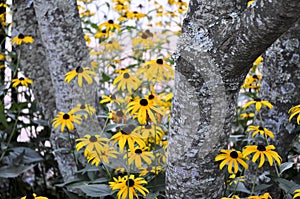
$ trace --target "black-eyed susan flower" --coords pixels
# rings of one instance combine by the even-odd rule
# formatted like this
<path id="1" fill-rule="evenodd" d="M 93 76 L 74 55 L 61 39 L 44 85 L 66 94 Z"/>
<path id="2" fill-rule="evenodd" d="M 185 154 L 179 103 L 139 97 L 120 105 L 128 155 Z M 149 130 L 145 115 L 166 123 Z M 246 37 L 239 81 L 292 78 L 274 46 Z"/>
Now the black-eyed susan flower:
<path id="1" fill-rule="evenodd" d="M 84 116 L 86 118 L 89 116 L 87 115 L 91 116 L 96 113 L 96 109 L 94 108 L 89 104 L 77 104 L 76 107 L 72 108 L 70 112 L 71 112 L 75 114 L 80 114 Z"/>
<path id="2" fill-rule="evenodd" d="M 133 39 L 132 42 L 133 47 L 138 48 L 146 49 L 153 48 L 154 46 L 153 38 L 146 32 L 143 32 L 141 36 Z"/>
<path id="3" fill-rule="evenodd" d="M 106 51 L 111 52 L 120 50 L 120 46 L 119 42 L 115 41 L 110 41 L 106 42 L 103 42 L 102 45 L 104 45 Z"/>
<path id="4" fill-rule="evenodd" d="M 102 147 L 100 151 L 92 151 L 89 153 L 88 153 L 86 157 L 88 162 L 92 165 L 99 166 L 100 162 L 106 163 L 110 163 L 109 158 L 113 158 L 116 159 L 118 154 L 119 154 L 115 149 L 114 147 L 110 147 L 109 145 L 104 145 L 106 146 Z"/>
<path id="5" fill-rule="evenodd" d="M 142 168 L 142 163 L 146 163 L 146 165 L 150 165 L 151 164 L 154 157 L 153 153 L 150 151 L 149 151 L 147 147 L 141 147 L 137 146 L 124 155 L 124 159 L 126 159 L 127 160 L 129 165 L 131 165 L 134 163 L 135 166 L 140 169 Z"/>
<path id="6" fill-rule="evenodd" d="M 139 198 L 137 192 L 141 193 L 145 198 L 148 192 L 149 194 L 149 190 L 147 188 L 143 187 L 143 184 L 147 184 L 147 181 L 144 179 L 139 177 L 135 178 L 134 175 L 130 175 L 129 177 L 127 176 L 123 176 L 121 183 L 119 179 L 112 178 L 114 179 L 114 182 L 109 182 L 110 186 L 113 191 L 115 190 L 119 190 L 117 194 L 118 199 L 123 198 L 121 199 L 125 199 L 128 197 L 129 199 L 133 199 L 134 197 Z"/>
<path id="7" fill-rule="evenodd" d="M 247 2 L 247 6 L 250 7 L 255 1 L 256 0 L 251 0 Z"/>
<path id="8" fill-rule="evenodd" d="M 220 154 L 215 157 L 215 161 L 219 161 L 222 160 L 222 161 L 219 166 L 220 170 L 222 170 L 225 165 L 228 164 L 228 171 L 230 174 L 233 173 L 237 173 L 239 168 L 239 164 L 243 166 L 246 169 L 248 169 L 248 167 L 247 163 L 243 160 L 243 156 L 241 152 L 240 151 L 232 150 L 227 150 L 223 149 L 219 151 L 224 154 Z M 234 170 L 232 173 L 232 168 L 234 168 Z"/>
<path id="9" fill-rule="evenodd" d="M 130 125 L 124 127 L 123 128 L 109 139 L 113 140 L 113 144 L 114 144 L 118 143 L 120 151 L 123 152 L 126 144 L 127 143 L 130 150 L 134 150 L 135 143 L 136 143 L 141 147 L 145 147 L 145 142 L 142 140 L 140 135 L 133 131 L 135 127 L 136 126 Z"/>
<path id="10" fill-rule="evenodd" d="M 135 115 L 137 118 L 140 124 L 144 124 L 148 123 L 151 121 L 156 124 L 157 122 L 156 118 L 154 113 L 158 113 L 162 115 L 164 115 L 163 114 L 159 108 L 157 107 L 146 98 L 140 98 L 142 99 L 137 98 L 136 99 L 128 104 L 128 108 L 127 111 L 130 112 L 131 115 Z M 150 118 L 150 121 L 149 120 Z"/>
<path id="11" fill-rule="evenodd" d="M 127 73 L 124 73 L 115 78 L 115 80 L 113 82 L 114 85 L 117 85 L 117 89 L 123 91 L 126 89 L 130 93 L 132 93 L 132 90 L 136 90 L 138 88 L 141 83 L 139 79 L 134 75 L 126 72 Z"/>
<path id="12" fill-rule="evenodd" d="M 270 110 L 271 108 L 272 110 L 273 106 L 269 101 L 263 100 L 259 98 L 257 98 L 255 99 L 251 101 L 250 101 L 243 106 L 244 110 L 245 109 L 252 105 L 253 104 L 254 104 L 257 111 L 261 111 L 259 110 L 263 107 L 261 106 L 265 106 L 269 108 Z"/>
<path id="13" fill-rule="evenodd" d="M 91 135 L 87 134 L 83 137 L 85 138 L 80 138 L 76 139 L 76 142 L 78 142 L 76 145 L 76 149 L 78 152 L 81 148 L 86 147 L 84 151 L 84 156 L 86 156 L 93 151 L 98 151 L 96 152 L 101 153 L 102 148 L 106 146 L 108 144 L 109 140 L 108 138 L 104 138 L 99 136 L 100 135 Z"/>
<path id="14" fill-rule="evenodd" d="M 66 113 L 64 112 L 59 112 L 57 116 L 53 119 L 53 124 L 52 124 L 54 128 L 61 126 L 60 130 L 63 132 L 66 126 L 68 130 L 74 130 L 74 124 L 72 123 L 80 124 L 81 122 L 81 117 L 80 115 L 76 115 L 71 112 Z"/>
<path id="15" fill-rule="evenodd" d="M 157 175 L 165 169 L 161 166 L 147 166 L 149 167 L 142 168 L 140 172 L 139 171 L 139 176 L 144 176 L 150 173 L 152 173 L 156 175 Z"/>
<path id="16" fill-rule="evenodd" d="M 272 137 L 270 138 L 274 139 L 274 135 L 271 131 L 266 128 L 260 126 L 256 126 L 252 125 L 251 126 L 250 125 L 246 131 L 247 132 L 253 131 L 252 133 L 252 137 L 256 136 L 255 135 L 259 133 L 261 136 Z"/>
<path id="17" fill-rule="evenodd" d="M 46 197 L 41 196 L 37 196 L 37 194 L 33 193 L 28 193 L 27 195 L 20 198 L 21 199 L 49 199 Z"/>
<path id="18" fill-rule="evenodd" d="M 69 72 L 65 74 L 65 78 L 64 80 L 68 83 L 70 83 L 70 81 L 77 77 L 78 79 L 78 84 L 81 88 L 83 84 L 83 78 L 88 84 L 92 84 L 93 80 L 94 79 L 90 76 L 95 76 L 96 74 L 96 73 L 92 71 L 87 67 L 84 68 L 80 66 L 78 66 L 75 70 L 69 71 Z"/>
<path id="19" fill-rule="evenodd" d="M 151 142 L 157 144 L 158 144 L 162 141 L 164 134 L 164 132 L 160 126 L 152 124 L 147 124 L 144 126 L 138 126 L 134 129 L 134 133 L 135 132 L 141 135 L 142 139 L 145 139 L 143 140 Z"/>
<path id="20" fill-rule="evenodd" d="M 97 31 L 94 36 L 96 37 L 94 38 L 108 38 L 109 36 L 109 31 L 106 30 L 106 29 L 102 29 L 104 30 Z"/>
<path id="21" fill-rule="evenodd" d="M 108 96 L 104 95 L 102 95 L 102 99 L 100 100 L 100 104 L 107 103 L 112 103 L 110 104 L 115 103 L 116 103 L 120 105 L 122 101 L 119 97 L 118 99 L 115 94 L 112 94 Z"/>
<path id="22" fill-rule="evenodd" d="M 232 195 L 231 197 L 223 197 L 220 199 L 240 199 L 240 197 L 236 195 Z"/>
<path id="23" fill-rule="evenodd" d="M 259 89 L 260 87 L 260 81 L 262 77 L 262 75 L 258 75 L 254 74 L 256 75 L 251 75 L 247 76 L 245 80 L 243 86 L 242 84 L 242 88 L 247 89 Z"/>
<path id="24" fill-rule="evenodd" d="M 144 63 L 143 66 L 148 68 L 146 69 L 148 69 L 146 74 L 144 74 L 147 80 L 152 81 L 160 81 L 173 79 L 174 75 L 174 71 L 169 64 L 168 64 L 162 59 L 155 59 L 157 60 L 152 60 Z"/>
<path id="25" fill-rule="evenodd" d="M 239 115 L 241 116 L 241 117 L 245 119 L 252 118 L 256 115 L 253 113 L 243 113 Z"/>
<path id="26" fill-rule="evenodd" d="M 246 198 L 248 199 L 272 199 L 271 195 L 269 193 L 265 193 L 265 194 L 257 196 L 250 196 Z"/>
<path id="27" fill-rule="evenodd" d="M 258 65 L 263 61 L 263 57 L 261 56 L 260 56 L 254 61 L 253 65 Z M 248 3 L 249 3 L 249 2 L 248 1 Z"/>
<path id="28" fill-rule="evenodd" d="M 146 14 L 142 13 L 140 13 L 136 11 L 130 12 L 131 11 L 127 12 L 127 17 L 130 19 L 134 19 L 138 20 L 146 16 Z"/>
<path id="29" fill-rule="evenodd" d="M 299 114 L 297 118 L 297 123 L 300 124 L 300 104 L 298 105 L 293 107 L 289 109 L 288 113 L 291 114 L 289 118 L 289 121 L 291 121 L 291 120 L 295 115 Z"/>
<path id="30" fill-rule="evenodd" d="M 238 184 L 240 182 L 245 182 L 246 180 L 245 181 L 245 176 L 238 176 L 234 173 L 230 175 L 228 180 L 225 182 L 230 185 L 234 184 Z"/>
<path id="31" fill-rule="evenodd" d="M 126 112 L 122 110 L 118 110 L 116 111 L 112 111 L 112 120 L 116 123 L 123 123 L 125 124 L 127 120 Z"/>
<path id="32" fill-rule="evenodd" d="M 19 35 L 15 37 L 11 40 L 13 46 L 14 44 L 18 45 L 21 45 L 23 43 L 33 43 L 34 41 L 34 39 L 30 36 L 26 36 L 21 33 Z"/>
<path id="33" fill-rule="evenodd" d="M 294 192 L 294 194 L 293 199 L 298 198 L 296 197 L 300 197 L 300 189 L 296 189 Z"/>
<path id="34" fill-rule="evenodd" d="M 19 86 L 19 85 L 28 87 L 30 83 L 31 85 L 33 82 L 33 80 L 27 78 L 21 77 L 20 78 L 14 79 L 12 81 L 12 87 L 16 87 Z"/>
<path id="35" fill-rule="evenodd" d="M 105 22 L 104 22 L 98 26 L 99 30 L 106 29 L 106 31 L 112 31 L 116 29 L 116 30 L 120 31 L 120 25 L 114 23 L 114 21 L 110 19 L 111 20 L 109 20 Z"/>
<path id="36" fill-rule="evenodd" d="M 262 167 L 265 161 L 265 155 L 271 167 L 273 164 L 273 160 L 275 160 L 278 164 L 279 166 L 281 163 L 281 158 L 276 151 L 272 151 L 275 149 L 274 145 L 271 145 L 265 146 L 261 144 L 258 145 L 249 145 L 244 147 L 243 152 L 242 152 L 244 157 L 246 157 L 252 153 L 256 153 L 253 156 L 252 161 L 255 162 L 260 158 L 260 162 L 258 166 L 258 168 Z"/>

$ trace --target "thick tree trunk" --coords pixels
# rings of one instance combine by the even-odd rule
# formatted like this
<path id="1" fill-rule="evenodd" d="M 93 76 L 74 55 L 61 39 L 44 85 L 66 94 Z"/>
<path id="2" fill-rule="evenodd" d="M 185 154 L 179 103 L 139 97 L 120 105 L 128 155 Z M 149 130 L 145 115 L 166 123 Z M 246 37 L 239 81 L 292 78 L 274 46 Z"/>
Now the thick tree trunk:
<path id="1" fill-rule="evenodd" d="M 222 2 L 222 8 L 219 1 L 192 1 L 190 3 L 190 10 L 183 26 L 183 35 L 179 44 L 175 72 L 175 87 L 168 152 L 167 183 L 167 197 L 172 198 L 222 198 L 221 186 L 224 180 L 214 159 L 219 150 L 226 147 L 227 140 L 236 104 L 236 98 L 241 85 L 254 60 L 270 46 L 278 37 L 292 26 L 299 17 L 300 1 L 292 0 L 288 2 L 282 0 L 270 3 L 268 0 L 258 1 L 255 7 L 246 9 L 240 16 L 232 12 L 243 10 L 242 6 L 234 2 Z"/>
<path id="2" fill-rule="evenodd" d="M 45 111 L 46 118 L 51 121 L 54 115 L 61 111 L 67 112 L 77 104 L 89 104 L 94 107 L 96 106 L 96 89 L 95 84 L 91 85 L 85 85 L 80 89 L 76 83 L 67 84 L 64 80 L 64 75 L 71 70 L 75 69 L 79 66 L 86 67 L 90 67 L 89 53 L 84 39 L 76 1 L 72 0 L 44 1 L 44 0 L 15 1 L 14 9 L 15 30 L 26 35 L 31 35 L 35 40 L 34 44 L 21 46 L 21 60 L 22 68 L 28 76 L 34 80 L 34 86 L 35 96 Z M 65 153 L 55 149 L 64 148 L 72 148 L 75 146 L 60 138 L 58 129 L 51 134 L 51 141 L 61 173 L 65 180 L 72 178 L 77 170 L 75 161 L 72 153 Z M 85 120 L 82 124 L 76 128 L 78 134 L 82 137 L 86 133 L 96 133 L 102 130 L 94 117 Z"/>

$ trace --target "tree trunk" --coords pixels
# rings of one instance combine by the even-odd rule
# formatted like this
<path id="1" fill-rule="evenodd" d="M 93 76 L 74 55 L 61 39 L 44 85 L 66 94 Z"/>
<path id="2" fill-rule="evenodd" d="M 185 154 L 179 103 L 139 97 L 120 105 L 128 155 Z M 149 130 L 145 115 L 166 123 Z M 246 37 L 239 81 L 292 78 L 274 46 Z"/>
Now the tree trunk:
<path id="1" fill-rule="evenodd" d="M 191 0 L 188 16 L 184 21 L 182 38 L 178 45 L 178 52 L 176 56 L 175 85 L 167 163 L 167 198 L 222 198 L 222 186 L 224 178 L 218 169 L 218 165 L 214 160 L 220 149 L 227 148 L 226 145 L 236 104 L 237 95 L 240 87 L 254 60 L 270 46 L 277 38 L 291 27 L 299 17 L 300 1 L 294 0 L 287 2 L 283 0 L 270 2 L 266 0 L 258 1 L 254 7 L 245 9 L 246 1 L 244 6 L 235 2 L 203 1 Z M 244 8 L 245 10 L 239 15 Z"/>
<path id="2" fill-rule="evenodd" d="M 26 1 L 15 1 L 14 18 L 16 21 L 16 29 L 26 35 L 32 35 L 36 41 L 31 45 L 22 46 L 22 55 L 21 60 L 22 68 L 28 76 L 34 80 L 34 86 L 35 94 L 42 107 L 44 108 L 46 117 L 51 121 L 54 115 L 61 111 L 67 112 L 77 104 L 89 104 L 94 107 L 96 106 L 96 90 L 95 83 L 91 85 L 84 85 L 81 89 L 77 84 L 73 82 L 69 85 L 63 80 L 66 73 L 77 68 L 78 66 L 89 67 L 90 63 L 88 49 L 85 43 L 79 15 L 76 0 L 59 0 L 55 1 L 31 0 Z M 74 147 L 71 143 L 66 141 L 58 136 L 62 133 L 58 129 L 51 134 L 51 141 L 60 170 L 65 181 L 73 177 L 77 169 L 73 154 L 68 152 L 63 152 L 55 149 Z M 85 120 L 81 125 L 76 127 L 79 136 L 83 136 L 86 132 L 93 133 L 98 133 L 101 129 L 95 117 Z"/>

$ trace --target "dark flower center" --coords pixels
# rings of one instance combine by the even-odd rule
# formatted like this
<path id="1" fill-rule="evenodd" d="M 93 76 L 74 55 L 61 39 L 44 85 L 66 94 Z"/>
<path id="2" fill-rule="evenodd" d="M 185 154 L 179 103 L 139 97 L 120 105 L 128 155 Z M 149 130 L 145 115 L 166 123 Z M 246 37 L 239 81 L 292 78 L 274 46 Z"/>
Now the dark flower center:
<path id="1" fill-rule="evenodd" d="M 21 81 L 26 80 L 22 77 L 20 77 L 19 80 Z"/>
<path id="2" fill-rule="evenodd" d="M 138 12 L 136 11 L 132 12 L 135 14 L 138 14 Z"/>
<path id="3" fill-rule="evenodd" d="M 251 76 L 255 79 L 258 79 L 258 76 L 256 75 Z"/>
<path id="4" fill-rule="evenodd" d="M 124 73 L 123 76 L 123 78 L 127 79 L 131 76 L 127 73 Z"/>
<path id="5" fill-rule="evenodd" d="M 110 24 L 114 24 L 114 21 L 112 20 L 108 20 L 109 25 Z"/>
<path id="6" fill-rule="evenodd" d="M 28 199 L 34 199 L 35 198 L 32 193 L 27 193 L 25 198 Z"/>
<path id="7" fill-rule="evenodd" d="M 146 124 L 145 127 L 145 129 L 151 129 L 151 125 L 150 124 Z"/>
<path id="8" fill-rule="evenodd" d="M 142 154 L 142 150 L 140 149 L 136 149 L 135 152 L 137 154 Z"/>
<path id="9" fill-rule="evenodd" d="M 106 29 L 104 29 L 100 32 L 104 33 L 107 33 Z"/>
<path id="10" fill-rule="evenodd" d="M 158 59 L 157 58 L 156 63 L 162 65 L 163 64 L 163 60 L 162 59 Z"/>
<path id="11" fill-rule="evenodd" d="M 133 187 L 134 185 L 134 180 L 130 179 L 126 181 L 126 183 L 129 187 Z"/>
<path id="12" fill-rule="evenodd" d="M 131 125 L 129 125 L 125 127 L 121 130 L 121 133 L 125 135 L 128 135 L 134 130 L 135 126 L 130 124 Z"/>
<path id="13" fill-rule="evenodd" d="M 254 98 L 254 101 L 259 102 L 261 102 L 261 99 L 260 98 L 256 98 L 255 100 Z"/>
<path id="14" fill-rule="evenodd" d="M 108 44 L 112 44 L 113 42 L 112 41 L 108 41 Z"/>
<path id="15" fill-rule="evenodd" d="M 85 105 L 83 104 L 81 104 L 80 109 L 85 109 Z"/>
<path id="16" fill-rule="evenodd" d="M 97 142 L 97 139 L 94 135 L 90 137 L 89 140 L 91 142 Z"/>
<path id="17" fill-rule="evenodd" d="M 25 37 L 21 32 L 18 36 L 19 39 L 24 39 Z"/>
<path id="18" fill-rule="evenodd" d="M 238 153 L 236 151 L 232 151 L 231 153 L 230 151 L 230 157 L 234 159 L 238 158 Z"/>
<path id="19" fill-rule="evenodd" d="M 75 71 L 77 72 L 75 73 L 82 73 L 83 72 L 83 68 L 80 66 L 78 66 Z"/>
<path id="20" fill-rule="evenodd" d="M 264 129 L 264 128 L 260 126 L 258 129 L 261 131 L 265 130 Z"/>
<path id="21" fill-rule="evenodd" d="M 150 94 L 148 98 L 150 100 L 154 99 L 154 95 Z"/>
<path id="22" fill-rule="evenodd" d="M 141 99 L 140 101 L 140 105 L 145 106 L 149 105 L 148 104 L 148 100 L 146 99 Z"/>
<path id="23" fill-rule="evenodd" d="M 143 33 L 141 37 L 143 38 L 141 39 L 147 39 L 148 38 L 147 34 Z"/>
<path id="24" fill-rule="evenodd" d="M 70 119 L 70 115 L 66 113 L 63 115 L 63 119 L 66 120 Z"/>
<path id="25" fill-rule="evenodd" d="M 115 95 L 111 95 L 111 99 L 114 100 L 116 100 L 116 96 Z"/>
<path id="26" fill-rule="evenodd" d="M 124 115 L 124 113 L 123 112 L 119 110 L 119 111 L 116 112 L 116 115 L 119 117 L 123 117 Z"/>
<path id="27" fill-rule="evenodd" d="M 262 151 L 266 151 L 266 149 L 264 145 L 259 144 L 257 147 L 257 150 Z"/>

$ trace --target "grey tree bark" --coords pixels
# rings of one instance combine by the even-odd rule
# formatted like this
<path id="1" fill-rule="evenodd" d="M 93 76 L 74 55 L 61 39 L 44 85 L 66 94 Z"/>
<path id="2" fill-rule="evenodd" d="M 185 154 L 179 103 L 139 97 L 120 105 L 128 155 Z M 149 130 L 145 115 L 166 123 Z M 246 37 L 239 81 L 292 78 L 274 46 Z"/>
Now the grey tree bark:
<path id="1" fill-rule="evenodd" d="M 34 36 L 35 42 L 31 45 L 22 46 L 21 53 L 21 62 L 22 68 L 28 76 L 34 80 L 34 86 L 35 94 L 43 109 L 47 119 L 52 120 L 54 115 L 61 111 L 67 112 L 77 104 L 89 104 L 94 107 L 96 106 L 96 90 L 95 83 L 91 85 L 85 85 L 80 89 L 77 84 L 72 82 L 70 85 L 64 82 L 64 75 L 71 70 L 75 69 L 79 66 L 86 67 L 90 67 L 90 62 L 88 50 L 84 38 L 77 6 L 76 0 L 59 0 L 55 1 L 31 0 L 26 1 L 14 1 L 14 12 L 15 30 L 26 35 Z M 73 155 L 69 152 L 65 153 L 55 149 L 70 147 L 74 147 L 71 143 L 64 140 L 59 136 L 61 133 L 59 129 L 51 133 L 51 141 L 60 170 L 65 181 L 74 177 L 77 167 Z M 94 117 L 83 121 L 82 124 L 76 127 L 79 136 L 83 136 L 86 132 L 95 133 L 101 130 L 100 126 Z"/>
<path id="2" fill-rule="evenodd" d="M 267 0 L 257 1 L 255 6 L 246 9 L 246 2 L 236 1 L 217 1 L 191 0 L 189 7 L 189 11 L 183 25 L 183 34 L 178 46 L 178 52 L 175 56 L 176 60 L 175 85 L 167 163 L 167 198 L 221 198 L 224 178 L 218 168 L 218 164 L 214 162 L 214 158 L 218 153 L 220 149 L 226 148 L 226 144 L 230 130 L 239 89 L 254 60 L 261 54 L 282 34 L 292 27 L 299 17 L 300 2 L 296 0 L 280 0 L 271 2 Z"/>

